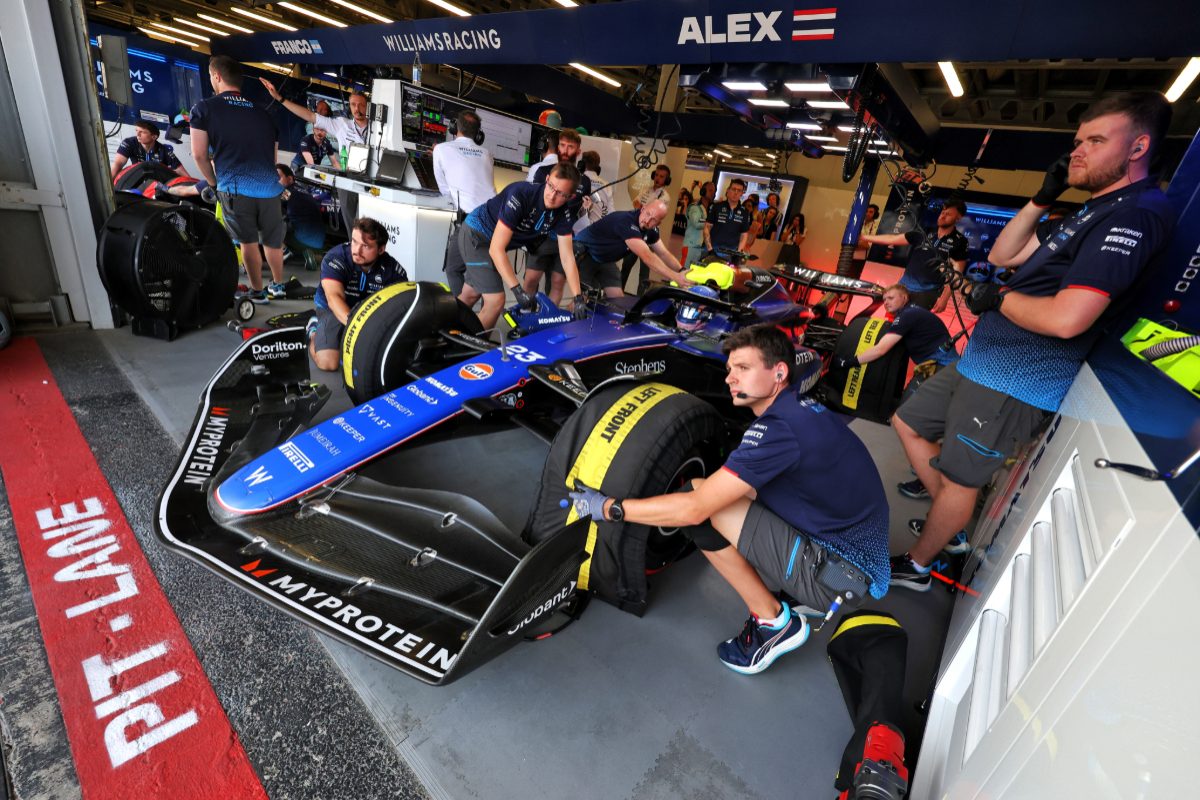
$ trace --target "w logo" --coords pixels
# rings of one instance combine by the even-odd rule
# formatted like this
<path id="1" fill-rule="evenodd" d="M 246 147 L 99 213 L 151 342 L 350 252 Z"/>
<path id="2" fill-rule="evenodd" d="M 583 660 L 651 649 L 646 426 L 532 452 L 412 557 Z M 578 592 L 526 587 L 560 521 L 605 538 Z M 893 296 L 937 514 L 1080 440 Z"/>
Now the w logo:
<path id="1" fill-rule="evenodd" d="M 260 466 L 249 475 L 243 479 L 245 483 L 252 487 L 271 480 L 273 476 L 269 474 L 263 466 Z"/>

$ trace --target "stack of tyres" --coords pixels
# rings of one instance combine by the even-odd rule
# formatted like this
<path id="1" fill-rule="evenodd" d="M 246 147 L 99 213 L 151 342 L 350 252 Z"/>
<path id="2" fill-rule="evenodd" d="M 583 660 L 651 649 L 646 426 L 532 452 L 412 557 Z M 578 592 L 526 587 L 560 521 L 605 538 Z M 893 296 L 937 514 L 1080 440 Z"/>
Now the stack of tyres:
<path id="1" fill-rule="evenodd" d="M 880 359 L 865 365 L 850 369 L 830 368 L 821 384 L 823 401 L 829 407 L 844 413 L 882 423 L 886 423 L 899 404 L 908 371 L 908 354 L 902 340 Z M 839 337 L 832 355 L 849 357 L 865 350 L 877 343 L 888 328 L 888 323 L 879 317 L 857 318 L 849 324 Z"/>

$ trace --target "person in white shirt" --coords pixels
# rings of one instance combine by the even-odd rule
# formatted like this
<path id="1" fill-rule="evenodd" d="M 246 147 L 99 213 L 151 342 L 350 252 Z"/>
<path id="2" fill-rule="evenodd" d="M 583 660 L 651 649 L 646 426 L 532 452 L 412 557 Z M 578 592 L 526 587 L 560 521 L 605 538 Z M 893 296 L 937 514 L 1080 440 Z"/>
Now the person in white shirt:
<path id="1" fill-rule="evenodd" d="M 671 183 L 671 170 L 666 164 L 659 164 L 652 173 L 652 183 L 642 191 L 633 203 L 635 209 L 639 209 L 655 201 L 661 201 L 670 207 L 669 193 L 666 188 Z M 632 252 L 623 257 L 621 271 L 621 289 L 625 288 L 634 263 L 639 259 Z M 641 294 L 649 282 L 649 267 L 642 261 L 639 271 L 639 279 L 636 293 Z"/>
<path id="2" fill-rule="evenodd" d="M 590 179 L 592 186 L 591 203 L 585 215 L 578 220 L 573 229 L 575 233 L 579 233 L 589 225 L 598 221 L 614 210 L 614 204 L 611 187 L 599 177 L 601 169 L 600 157 L 598 151 L 584 151 L 580 157 L 580 164 L 583 168 L 583 174 Z"/>
<path id="3" fill-rule="evenodd" d="M 542 159 L 530 166 L 527 176 L 528 182 L 535 182 L 535 175 L 544 166 L 552 166 L 558 163 L 559 158 L 558 156 L 559 136 L 558 131 L 552 130 L 546 132 L 545 137 L 545 149 Z"/>
<path id="4" fill-rule="evenodd" d="M 464 110 L 457 115 L 457 135 L 454 140 L 439 144 L 433 148 L 433 164 L 436 181 L 441 194 L 449 199 L 456 209 L 466 214 L 495 196 L 494 171 L 494 162 L 492 154 L 480 144 L 476 144 L 477 136 L 482 142 L 481 119 L 474 111 Z"/>
<path id="5" fill-rule="evenodd" d="M 261 83 L 275 101 L 280 103 L 293 114 L 307 122 L 324 129 L 344 147 L 354 144 L 366 144 L 369 122 L 367 114 L 368 104 L 367 98 L 362 93 L 351 93 L 348 102 L 352 117 L 328 117 L 317 113 L 303 105 L 283 98 L 281 94 L 269 80 L 260 77 Z M 338 188 L 338 197 L 341 213 L 347 234 L 352 230 L 358 207 L 358 193 Z"/>

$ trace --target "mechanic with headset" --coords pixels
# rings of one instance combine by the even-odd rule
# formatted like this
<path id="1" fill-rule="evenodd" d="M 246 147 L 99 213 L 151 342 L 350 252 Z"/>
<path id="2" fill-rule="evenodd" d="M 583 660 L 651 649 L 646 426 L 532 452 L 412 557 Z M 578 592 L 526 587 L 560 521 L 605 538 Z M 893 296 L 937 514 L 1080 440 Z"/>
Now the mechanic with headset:
<path id="1" fill-rule="evenodd" d="M 633 203 L 635 209 L 640 209 L 655 201 L 660 201 L 669 206 L 669 194 L 666 188 L 671 185 L 671 170 L 666 164 L 659 164 L 653 171 L 651 184 L 641 191 Z M 634 263 L 639 258 L 633 251 L 622 258 L 620 277 L 620 287 L 623 293 Z M 648 265 L 643 260 L 639 267 L 639 279 L 635 293 L 641 295 L 645 290 L 649 278 Z"/>
<path id="2" fill-rule="evenodd" d="M 526 247 L 528 257 L 523 284 L 524 291 L 530 295 L 536 294 L 544 273 L 551 272 L 549 297 L 556 304 L 561 300 L 565 279 L 556 236 L 551 232 L 539 241 L 533 242 Z M 590 210 L 592 186 L 590 178 L 581 174 L 576 185 L 575 194 L 566 205 L 567 212 L 571 216 L 572 226 Z M 558 131 L 557 164 L 575 165 L 581 149 L 581 137 L 577 130 L 568 128 Z M 544 184 L 554 166 L 549 164 L 540 167 L 529 180 L 536 184 Z"/>
<path id="3" fill-rule="evenodd" d="M 495 197 L 473 210 L 460 227 L 456 250 L 448 257 L 447 272 L 452 285 L 463 284 L 459 299 L 470 308 L 482 297 L 483 305 L 478 315 L 485 331 L 494 326 L 503 308 L 506 288 L 512 291 L 516 300 L 524 308 L 535 311 L 538 303 L 520 285 L 506 250 L 513 247 L 535 245 L 552 233 L 556 235 L 558 252 L 572 296 L 573 309 L 578 316 L 584 312 L 578 273 L 573 250 L 572 226 L 575 219 L 569 207 L 570 201 L 575 198 L 580 176 L 573 163 L 562 162 L 553 166 L 543 185 L 520 180 L 509 185 Z"/>
<path id="4" fill-rule="evenodd" d="M 734 177 L 727 188 L 725 199 L 712 205 L 709 210 L 708 218 L 704 228 L 704 242 L 709 251 L 722 255 L 734 251 L 745 250 L 750 241 L 749 230 L 753 221 L 752 213 L 744 208 L 740 201 L 746 187 L 745 180 Z"/>
<path id="5" fill-rule="evenodd" d="M 589 179 L 592 185 L 591 204 L 584 215 L 575 223 L 574 231 L 577 235 L 589 225 L 599 221 L 614 210 L 614 205 L 611 187 L 600 177 L 601 167 L 600 157 L 597 151 L 583 151 L 577 166 L 583 176 Z"/>
<path id="6" fill-rule="evenodd" d="M 114 180 L 126 165 L 148 161 L 161 163 L 183 177 L 191 177 L 175 154 L 172 146 L 159 141 L 160 131 L 154 123 L 146 120 L 137 120 L 134 124 L 136 135 L 123 139 L 120 143 L 111 166 L 111 176 Z"/>
<path id="7" fill-rule="evenodd" d="M 806 348 L 797 353 L 787 335 L 769 324 L 739 330 L 723 341 L 728 373 L 726 380 L 734 405 L 751 409 L 756 418 L 722 468 L 709 477 L 692 481 L 691 490 L 640 499 L 611 498 L 581 485 L 571 495 L 577 514 L 599 521 L 623 521 L 656 526 L 695 526 L 694 541 L 721 575 L 738 593 L 752 614 L 740 634 L 718 645 L 718 657 L 725 665 L 742 674 L 760 673 L 783 654 L 802 646 L 810 634 L 805 616 L 777 599 L 771 588 L 781 588 L 804 605 L 820 610 L 859 605 L 867 593 L 879 599 L 888 589 L 888 506 L 879 475 L 867 448 L 839 417 L 807 394 L 820 378 L 821 362 L 816 353 Z"/>
<path id="8" fill-rule="evenodd" d="M 998 267 L 1020 266 L 1008 284 L 982 283 L 967 285 L 966 302 L 979 319 L 961 359 L 926 382 L 896 413 L 892 423 L 912 465 L 934 500 L 926 520 L 909 525 L 920 536 L 909 552 L 892 560 L 893 583 L 924 592 L 931 587 L 930 566 L 940 550 L 970 521 L 980 488 L 989 481 L 993 472 L 1031 440 L 1060 405 L 1102 329 L 1123 307 L 1122 297 L 1134 286 L 1150 261 L 1166 247 L 1176 222 L 1174 210 L 1151 176 L 1149 166 L 1171 123 L 1171 104 L 1158 92 L 1132 92 L 1102 98 L 1081 115 L 1074 148 L 1048 168 L 1041 190 L 1005 225 L 988 256 Z M 1035 230 L 1044 211 L 1069 186 L 1092 194 L 1082 209 L 1066 219 L 1046 244 L 1039 243 Z"/>
<path id="9" fill-rule="evenodd" d="M 966 214 L 966 205 L 959 198 L 947 199 L 937 217 L 937 237 L 920 237 L 909 234 L 873 234 L 860 236 L 860 244 L 877 244 L 894 247 L 912 245 L 900 283 L 909 289 L 912 303 L 922 308 L 930 309 L 936 314 L 944 310 L 950 298 L 950 286 L 945 286 L 935 267 L 948 256 L 956 271 L 964 273 L 969 242 L 955 226 Z"/>
<path id="10" fill-rule="evenodd" d="M 389 234 L 385 226 L 376 220 L 365 217 L 354 222 L 350 241 L 332 248 L 325 256 L 321 264 L 320 284 L 314 296 L 315 314 L 309 321 L 306 330 L 311 357 L 318 368 L 324 371 L 335 371 L 339 367 L 341 339 L 351 310 L 362 299 L 390 285 L 408 280 L 407 272 L 386 250 Z"/>
<path id="11" fill-rule="evenodd" d="M 627 253 L 632 253 L 667 281 L 674 281 L 684 288 L 692 285 L 679 262 L 669 251 L 660 238 L 659 227 L 669 210 L 662 200 L 655 200 L 638 210 L 614 212 L 584 229 L 574 240 L 581 284 L 602 288 L 608 297 L 620 297 L 624 295 L 617 262 Z"/>
<path id="12" fill-rule="evenodd" d="M 484 139 L 481 117 L 475 112 L 470 110 L 461 110 L 456 119 L 456 136 L 452 141 L 437 144 L 433 149 L 433 167 L 436 181 L 441 194 L 449 199 L 456 209 L 463 213 L 467 213 L 495 196 L 494 164 L 492 153 L 482 146 Z"/>
<path id="13" fill-rule="evenodd" d="M 542 159 L 531 165 L 527 173 L 527 180 L 533 182 L 536 175 L 543 167 L 557 165 L 558 160 L 559 130 L 548 130 L 543 134 L 542 145 Z"/>
<path id="14" fill-rule="evenodd" d="M 314 125 L 313 132 L 303 137 L 291 162 L 290 167 L 294 172 L 307 164 L 320 165 L 327 157 L 334 169 L 341 169 L 341 162 L 337 151 L 329 139 L 325 128 Z"/>

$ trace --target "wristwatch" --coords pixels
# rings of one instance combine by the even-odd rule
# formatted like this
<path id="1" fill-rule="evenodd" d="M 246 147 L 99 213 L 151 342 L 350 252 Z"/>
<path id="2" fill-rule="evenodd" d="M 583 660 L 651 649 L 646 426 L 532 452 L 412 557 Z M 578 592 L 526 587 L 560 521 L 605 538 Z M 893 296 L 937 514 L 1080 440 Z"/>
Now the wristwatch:
<path id="1" fill-rule="evenodd" d="M 608 510 L 608 520 L 615 522 L 622 522 L 624 519 L 624 511 L 621 499 L 614 499 Z"/>

